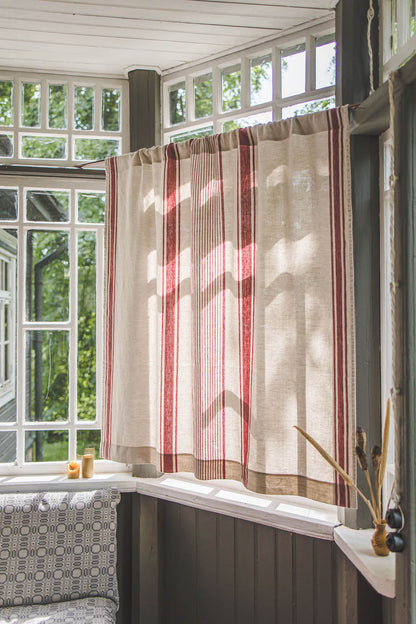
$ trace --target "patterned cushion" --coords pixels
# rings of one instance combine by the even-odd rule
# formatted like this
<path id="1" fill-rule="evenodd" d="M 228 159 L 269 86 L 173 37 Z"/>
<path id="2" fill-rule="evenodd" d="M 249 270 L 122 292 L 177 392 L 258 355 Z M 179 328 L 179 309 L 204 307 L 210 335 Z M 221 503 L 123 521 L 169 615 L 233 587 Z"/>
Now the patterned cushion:
<path id="1" fill-rule="evenodd" d="M 47 605 L 33 605 L 16 607 L 12 607 L 0 609 L 0 624 L 114 624 L 116 620 L 115 616 L 117 608 L 113 600 L 102 598 L 85 598 L 83 599 Z"/>
<path id="2" fill-rule="evenodd" d="M 116 570 L 116 508 L 121 496 L 116 490 L 97 490 L 88 492 L 61 492 L 26 494 L 0 495 L 0 607 L 57 602 L 99 596 L 110 598 L 118 605 L 118 596 Z"/>

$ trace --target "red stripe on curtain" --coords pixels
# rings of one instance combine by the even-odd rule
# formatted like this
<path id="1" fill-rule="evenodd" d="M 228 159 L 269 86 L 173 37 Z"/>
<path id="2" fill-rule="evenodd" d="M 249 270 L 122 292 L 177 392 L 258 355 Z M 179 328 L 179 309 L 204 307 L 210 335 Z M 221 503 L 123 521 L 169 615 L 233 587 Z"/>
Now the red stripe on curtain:
<path id="1" fill-rule="evenodd" d="M 106 165 L 107 175 L 106 230 L 105 234 L 107 255 L 106 260 L 106 318 L 105 323 L 107 331 L 105 348 L 106 352 L 105 365 L 105 386 L 102 435 L 101 446 L 101 454 L 104 459 L 110 459 L 112 412 L 113 373 L 114 353 L 114 318 L 116 270 L 117 224 L 118 200 L 118 180 L 117 157 L 108 158 Z"/>
<path id="2" fill-rule="evenodd" d="M 164 472 L 175 472 L 177 468 L 176 458 L 177 440 L 178 369 L 178 338 L 180 282 L 180 162 L 175 144 L 169 144 L 165 150 L 165 173 L 163 207 L 163 222 L 162 301 L 161 378 L 160 399 L 160 434 L 161 442 L 160 469 Z"/>
<path id="3" fill-rule="evenodd" d="M 240 379 L 241 459 L 243 484 L 247 484 L 248 474 L 249 440 L 251 413 L 253 354 L 254 314 L 255 274 L 255 199 L 254 148 L 250 129 L 239 129 L 239 184 L 238 188 L 239 196 L 237 204 L 238 240 L 238 286 L 239 308 L 239 355 Z"/>
<path id="4" fill-rule="evenodd" d="M 343 191 L 343 171 L 342 153 L 343 129 L 341 120 L 336 109 L 328 112 L 329 131 L 328 135 L 330 195 L 330 208 L 332 263 L 331 267 L 332 277 L 333 306 L 334 366 L 334 412 L 335 460 L 349 473 L 348 452 L 348 398 L 346 373 L 347 369 L 346 303 L 345 262 L 345 228 L 342 199 Z M 349 491 L 343 479 L 336 472 L 336 504 L 343 506 L 349 503 Z"/>
<path id="5" fill-rule="evenodd" d="M 221 146 L 219 137 L 207 137 L 208 151 L 200 153 L 197 148 L 191 154 L 191 171 L 192 187 L 191 200 L 192 222 L 192 302 L 193 348 L 194 357 L 193 366 L 193 395 L 195 414 L 194 441 L 196 458 L 203 461 L 198 469 L 198 476 L 205 479 L 225 477 L 225 343 L 226 297 L 225 234 L 224 195 Z"/>

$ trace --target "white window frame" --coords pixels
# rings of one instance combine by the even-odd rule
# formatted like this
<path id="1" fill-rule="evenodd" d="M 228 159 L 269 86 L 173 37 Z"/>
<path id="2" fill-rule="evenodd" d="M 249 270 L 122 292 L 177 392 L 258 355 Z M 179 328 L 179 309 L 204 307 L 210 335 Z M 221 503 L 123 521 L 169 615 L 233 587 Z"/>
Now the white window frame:
<path id="1" fill-rule="evenodd" d="M 16 359 L 15 355 L 16 343 L 15 345 L 16 325 L 16 266 L 17 256 L 1 248 L 0 255 L 0 263 L 4 262 L 7 264 L 8 278 L 8 286 L 7 290 L 0 290 L 0 408 L 4 405 L 15 398 L 15 374 L 16 376 L 15 365 Z M 7 374 L 9 378 L 5 379 L 4 362 L 4 353 L 6 341 L 4 335 L 4 323 L 5 305 L 8 305 L 8 336 L 9 358 Z"/>
<path id="2" fill-rule="evenodd" d="M 396 0 L 397 4 L 397 52 L 393 51 L 393 38 L 391 12 L 392 4 L 392 0 L 382 0 L 381 6 L 380 37 L 381 81 L 386 80 L 389 74 L 400 67 L 410 56 L 416 52 L 416 32 L 412 37 L 410 30 L 410 12 L 411 0 Z"/>
<path id="3" fill-rule="evenodd" d="M 390 129 L 381 135 L 380 140 L 380 267 L 380 345 L 381 367 L 381 410 L 382 428 L 384 427 L 386 400 L 390 396 L 393 385 L 392 352 L 392 325 L 390 288 L 391 278 L 391 254 L 390 217 L 393 206 L 393 197 L 391 183 L 393 156 L 393 143 Z M 385 511 L 395 478 L 395 463 L 394 448 L 395 444 L 394 417 L 394 413 L 392 409 L 385 480 L 382 491 L 383 507 Z"/>
<path id="4" fill-rule="evenodd" d="M 13 81 L 13 124 L 9 126 L 0 126 L 0 134 L 13 135 L 13 157 L 0 157 L 0 164 L 24 164 L 48 166 L 57 165 L 62 167 L 75 166 L 86 161 L 75 158 L 75 140 L 79 138 L 116 140 L 120 141 L 120 154 L 125 153 L 129 148 L 129 121 L 128 80 L 124 79 L 96 78 L 89 77 L 21 72 L 13 72 L 0 70 L 0 81 Z M 22 140 L 23 136 L 66 138 L 67 153 L 65 158 L 25 158 L 21 157 L 22 147 Z M 94 109 L 94 123 L 92 130 L 74 130 L 74 90 L 76 86 L 91 87 L 95 88 Z M 67 85 L 67 129 L 49 129 L 48 125 L 49 85 Z M 41 83 L 40 127 L 27 127 L 22 125 L 22 83 Z M 101 130 L 101 115 L 102 111 L 101 94 L 104 88 L 115 89 L 120 89 L 121 96 L 120 111 L 120 131 L 111 131 Z"/>
<path id="5" fill-rule="evenodd" d="M 335 85 L 319 89 L 315 89 L 315 50 L 316 40 L 324 36 L 334 34 L 335 28 L 334 17 L 330 17 L 318 20 L 305 29 L 297 28 L 282 36 L 264 41 L 262 43 L 196 64 L 185 65 L 179 70 L 175 69 L 162 72 L 162 134 L 164 143 L 169 143 L 175 135 L 198 130 L 213 125 L 213 135 L 222 132 L 223 122 L 265 113 L 271 113 L 271 120 L 280 120 L 282 108 L 314 100 L 335 96 Z M 281 51 L 301 43 L 305 43 L 306 57 L 306 83 L 304 92 L 282 99 L 280 73 Z M 250 60 L 267 54 L 272 54 L 273 97 L 271 101 L 255 105 L 250 105 Z M 241 63 L 241 108 L 226 112 L 222 112 L 221 89 L 221 70 Z M 202 119 L 195 119 L 194 110 L 193 83 L 194 77 L 212 72 L 213 80 L 213 114 Z M 172 85 L 185 81 L 186 93 L 186 120 L 180 124 L 170 125 L 168 90 Z"/>
<path id="6" fill-rule="evenodd" d="M 16 380 L 16 422 L 0 422 L 0 432 L 17 431 L 17 458 L 14 464 L 0 463 L 0 475 L 33 474 L 59 474 L 64 472 L 67 461 L 76 459 L 76 433 L 80 430 L 99 430 L 101 426 L 101 394 L 103 370 L 102 364 L 104 295 L 103 291 L 104 269 L 104 223 L 76 223 L 76 191 L 105 192 L 105 179 L 86 180 L 73 177 L 29 177 L 15 176 L 0 176 L 0 187 L 18 189 L 18 220 L 0 220 L 0 228 L 17 229 L 18 233 L 16 336 L 17 369 Z M 69 421 L 49 422 L 25 421 L 25 389 L 26 385 L 25 354 L 25 332 L 32 330 L 69 330 Z M 69 319 L 61 322 L 29 321 L 25 319 L 25 291 L 26 233 L 32 229 L 38 229 L 44 231 L 63 231 L 69 234 L 70 282 Z M 97 311 L 96 330 L 96 351 L 97 355 L 96 376 L 96 419 L 92 421 L 77 420 L 77 299 L 78 290 L 76 258 L 77 248 L 77 236 L 78 232 L 96 232 L 96 307 Z M 36 189 L 43 190 L 64 190 L 70 192 L 69 222 L 25 221 L 25 196 L 27 191 Z M 24 462 L 25 432 L 34 430 L 39 431 L 68 431 L 68 460 L 56 462 Z M 126 469 L 126 465 L 98 459 L 95 464 L 96 472 L 120 472 Z"/>

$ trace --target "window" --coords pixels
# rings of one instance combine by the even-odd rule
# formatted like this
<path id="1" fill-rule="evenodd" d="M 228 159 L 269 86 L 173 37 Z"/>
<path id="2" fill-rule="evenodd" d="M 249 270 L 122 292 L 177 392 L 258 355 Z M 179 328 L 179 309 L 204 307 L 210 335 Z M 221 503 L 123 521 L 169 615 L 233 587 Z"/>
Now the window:
<path id="1" fill-rule="evenodd" d="M 381 5 L 382 17 L 382 47 L 383 79 L 385 80 L 390 72 L 398 68 L 414 53 L 416 46 L 415 34 L 416 32 L 416 4 L 415 0 L 383 0 Z"/>
<path id="2" fill-rule="evenodd" d="M 104 213 L 105 201 L 104 180 L 88 180 L 64 178 L 2 177 L 0 181 L 0 461 L 4 475 L 12 464 L 27 468 L 40 462 L 65 462 L 82 454 L 86 447 L 94 447 L 98 459 L 100 442 L 101 404 L 99 391 L 102 376 L 101 351 L 102 340 Z"/>
<path id="3" fill-rule="evenodd" d="M 0 75 L 0 161 L 9 164 L 15 163 L 72 165 L 84 161 L 92 161 L 119 154 L 126 150 L 125 138 L 127 134 L 126 94 L 127 80 L 96 79 L 28 74 L 13 74 L 3 71 Z"/>
<path id="4" fill-rule="evenodd" d="M 232 54 L 188 68 L 186 72 L 168 71 L 162 75 L 163 95 L 163 124 L 164 142 L 177 142 L 247 126 L 335 107 L 335 46 L 332 19 L 316 27 L 307 29 L 269 42 L 266 46 L 255 46 L 237 54 Z"/>
<path id="5" fill-rule="evenodd" d="M 391 275 L 391 215 L 393 208 L 393 200 L 391 183 L 393 157 L 392 153 L 393 145 L 389 129 L 380 138 L 380 267 L 380 297 L 381 307 L 380 311 L 381 341 L 381 393 L 382 427 L 384 423 L 384 413 L 386 397 L 390 396 L 390 390 L 393 385 L 392 354 L 392 341 L 393 337 L 391 299 L 390 284 L 392 280 Z M 383 503 L 385 510 L 390 495 L 395 475 L 394 440 L 394 426 L 390 427 L 388 454 L 385 482 L 383 488 Z M 394 423 L 394 413 L 392 413 L 390 422 Z"/>

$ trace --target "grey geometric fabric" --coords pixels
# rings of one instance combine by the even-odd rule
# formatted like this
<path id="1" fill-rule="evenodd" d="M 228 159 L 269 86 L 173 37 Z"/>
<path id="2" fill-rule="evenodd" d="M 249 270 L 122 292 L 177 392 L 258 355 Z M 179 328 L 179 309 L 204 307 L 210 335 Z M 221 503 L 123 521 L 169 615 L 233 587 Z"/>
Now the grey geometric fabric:
<path id="1" fill-rule="evenodd" d="M 0 624 L 114 624 L 117 607 L 113 600 L 104 598 L 83 598 L 85 599 L 46 605 L 32 605 L 20 607 L 12 607 L 0 609 Z"/>
<path id="2" fill-rule="evenodd" d="M 0 495 L 0 607 L 52 603 L 90 597 L 103 597 L 111 599 L 118 606 L 118 593 L 116 571 L 116 507 L 121 498 L 118 490 L 102 489 L 88 492 L 55 492 L 28 494 L 14 494 Z"/>

